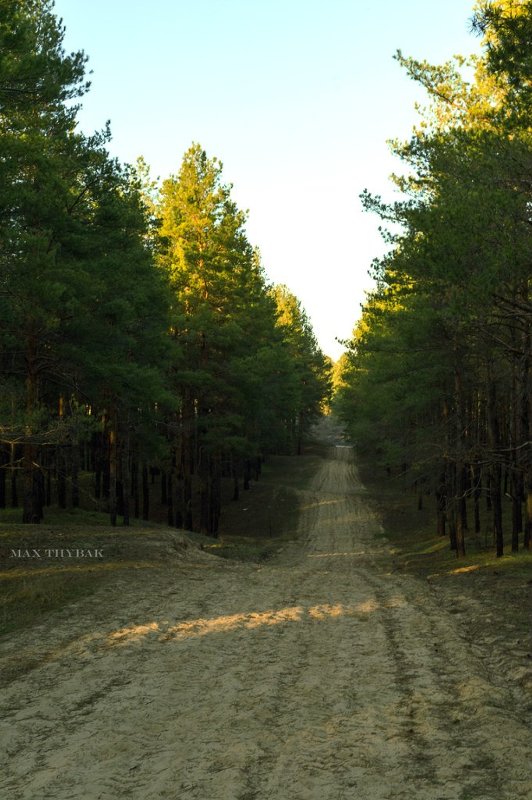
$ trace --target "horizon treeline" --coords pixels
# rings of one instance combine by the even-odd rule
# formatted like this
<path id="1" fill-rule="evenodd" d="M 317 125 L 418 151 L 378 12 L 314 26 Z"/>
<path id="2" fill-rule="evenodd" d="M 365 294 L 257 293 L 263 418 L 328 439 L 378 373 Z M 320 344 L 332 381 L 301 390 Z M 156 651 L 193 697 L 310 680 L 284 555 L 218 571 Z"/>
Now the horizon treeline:
<path id="1" fill-rule="evenodd" d="M 361 195 L 366 208 L 380 215 L 391 250 L 372 266 L 377 288 L 368 295 L 363 314 L 337 370 L 339 377 L 336 407 L 361 451 L 372 455 L 388 472 L 404 473 L 419 490 L 433 495 L 438 533 L 448 535 L 457 555 L 464 555 L 466 530 L 479 534 L 481 524 L 480 503 L 487 503 L 498 557 L 504 553 L 503 504 L 511 504 L 511 551 L 530 547 L 532 528 L 532 449 L 531 420 L 532 304 L 530 293 L 532 270 L 531 224 L 532 194 L 532 3 L 528 0 L 495 0 L 475 6 L 472 27 L 483 38 L 481 55 L 468 60 L 458 57 L 440 67 L 397 54 L 398 63 L 428 92 L 428 105 L 422 112 L 420 124 L 409 142 L 391 144 L 403 165 L 402 174 L 393 177 L 403 199 L 388 204 L 367 192 Z M 473 79 L 463 78 L 465 66 Z"/>
<path id="2" fill-rule="evenodd" d="M 88 137 L 75 128 L 79 100 L 88 89 L 83 51 L 67 55 L 62 48 L 64 29 L 54 14 L 52 0 L 4 0 L 0 7 L 0 506 L 20 506 L 23 523 L 39 523 L 47 505 L 78 507 L 81 492 L 110 512 L 111 522 L 150 515 L 150 475 L 159 474 L 169 524 L 217 535 L 222 475 L 234 481 L 234 497 L 258 475 L 264 454 L 300 452 L 302 438 L 329 392 L 331 362 L 321 352 L 302 306 L 286 286 L 269 285 L 257 250 L 250 245 L 245 232 L 246 216 L 231 199 L 231 187 L 222 181 L 222 164 L 194 143 L 185 154 L 180 169 L 157 186 L 141 158 L 135 166 L 123 165 L 108 155 L 109 128 Z M 89 490 L 79 477 L 86 470 L 95 474 Z"/>

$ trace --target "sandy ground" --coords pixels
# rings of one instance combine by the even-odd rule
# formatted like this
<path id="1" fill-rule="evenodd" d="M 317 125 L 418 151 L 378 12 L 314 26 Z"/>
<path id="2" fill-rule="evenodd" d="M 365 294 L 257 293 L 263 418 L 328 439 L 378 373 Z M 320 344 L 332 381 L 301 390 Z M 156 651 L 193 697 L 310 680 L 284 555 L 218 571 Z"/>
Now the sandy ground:
<path id="1" fill-rule="evenodd" d="M 182 798 L 189 800 L 473 800 L 531 800 L 529 750 L 531 734 L 514 696 L 492 680 L 481 657 L 462 636 L 453 615 L 442 610 L 429 587 L 414 578 L 395 575 L 381 527 L 368 505 L 349 448 L 332 446 L 307 492 L 302 493 L 301 537 L 265 566 L 227 562 L 191 548 L 167 570 L 146 572 L 106 587 L 83 603 L 55 615 L 44 625 L 8 638 L 0 648 L 3 659 L 33 659 L 34 668 L 14 681 L 3 691 L 0 736 L 1 796 L 14 800 L 92 800 Z"/>

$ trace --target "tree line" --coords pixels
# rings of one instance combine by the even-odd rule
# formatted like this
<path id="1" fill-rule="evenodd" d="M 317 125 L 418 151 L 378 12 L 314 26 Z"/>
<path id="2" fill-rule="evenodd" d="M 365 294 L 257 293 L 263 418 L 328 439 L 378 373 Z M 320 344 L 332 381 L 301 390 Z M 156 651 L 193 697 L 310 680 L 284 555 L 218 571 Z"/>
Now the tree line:
<path id="1" fill-rule="evenodd" d="M 319 348 L 304 309 L 287 287 L 269 284 L 257 249 L 251 246 L 245 232 L 246 214 L 238 209 L 222 176 L 222 164 L 194 143 L 185 155 L 178 173 L 157 184 L 142 159 L 132 167 L 109 156 L 110 127 L 88 136 L 76 129 L 80 99 L 89 88 L 84 52 L 64 53 L 64 28 L 54 13 L 52 0 L 4 0 L 0 7 L 0 506 L 21 506 L 23 523 L 39 523 L 47 505 L 79 506 L 82 472 L 92 472 L 89 495 L 108 509 L 112 523 L 150 515 L 150 475 L 158 474 L 169 524 L 216 535 L 220 513 L 222 476 L 233 481 L 235 498 L 259 472 L 263 457 L 270 452 L 295 452 L 329 390 L 329 363 Z"/>
<path id="2" fill-rule="evenodd" d="M 387 203 L 365 191 L 362 198 L 366 208 L 381 215 L 390 251 L 372 265 L 377 287 L 369 295 L 339 367 L 338 411 L 361 449 L 378 457 L 383 467 L 408 474 L 420 490 L 433 495 L 438 533 L 448 536 L 458 555 L 465 554 L 465 532 L 481 530 L 480 504 L 486 502 L 491 517 L 497 556 L 504 553 L 503 504 L 511 504 L 511 549 L 529 548 L 532 534 L 532 384 L 531 218 L 532 159 L 531 120 L 532 81 L 532 3 L 528 0 L 495 0 L 477 5 L 471 25 L 482 38 L 482 54 L 469 60 L 458 57 L 440 67 L 396 54 L 409 76 L 426 88 L 429 100 L 411 140 L 392 144 L 405 169 L 393 179 L 403 195 L 397 202 Z M 474 77 L 466 81 L 463 68 L 468 66 Z"/>

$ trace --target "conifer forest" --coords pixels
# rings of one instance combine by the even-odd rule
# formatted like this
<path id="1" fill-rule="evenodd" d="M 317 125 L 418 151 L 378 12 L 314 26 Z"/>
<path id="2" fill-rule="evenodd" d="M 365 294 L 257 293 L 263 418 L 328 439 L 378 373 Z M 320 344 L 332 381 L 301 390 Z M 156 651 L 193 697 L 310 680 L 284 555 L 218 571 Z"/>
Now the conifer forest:
<path id="1" fill-rule="evenodd" d="M 0 798 L 21 800 L 531 800 L 532 656 L 530 649 L 532 498 L 532 0 L 474 0 L 462 33 L 474 42 L 474 53 L 436 61 L 465 0 L 385 0 L 380 4 L 340 0 L 0 0 Z M 374 139 L 389 124 L 391 177 Z M 414 128 L 404 111 L 407 96 L 424 98 L 412 104 Z M 409 88 L 396 93 L 391 65 Z M 116 117 L 91 123 L 109 105 Z"/>

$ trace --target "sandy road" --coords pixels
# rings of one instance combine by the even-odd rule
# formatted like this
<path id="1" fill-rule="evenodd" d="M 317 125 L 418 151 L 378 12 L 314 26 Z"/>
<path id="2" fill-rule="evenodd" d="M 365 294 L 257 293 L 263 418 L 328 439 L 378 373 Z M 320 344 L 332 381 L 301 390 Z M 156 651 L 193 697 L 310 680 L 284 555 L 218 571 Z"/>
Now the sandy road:
<path id="1" fill-rule="evenodd" d="M 82 609 L 56 620 L 55 627 L 20 635 L 4 646 L 4 654 L 48 642 L 46 662 L 10 685 L 4 693 L 0 743 L 3 795 L 11 800 L 92 800 L 182 798 L 189 800 L 413 800 L 529 800 L 532 796 L 528 759 L 530 734 L 510 695 L 492 684 L 482 662 L 461 637 L 453 617 L 438 608 L 428 588 L 415 579 L 392 574 L 385 540 L 364 495 L 349 448 L 332 448 L 302 499 L 301 538 L 266 566 L 229 563 L 199 552 L 173 572 L 166 571 L 140 589 L 129 584 L 106 587 Z"/>

